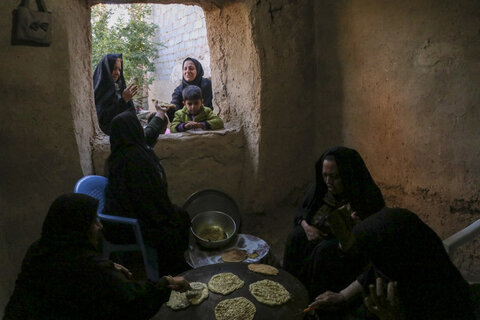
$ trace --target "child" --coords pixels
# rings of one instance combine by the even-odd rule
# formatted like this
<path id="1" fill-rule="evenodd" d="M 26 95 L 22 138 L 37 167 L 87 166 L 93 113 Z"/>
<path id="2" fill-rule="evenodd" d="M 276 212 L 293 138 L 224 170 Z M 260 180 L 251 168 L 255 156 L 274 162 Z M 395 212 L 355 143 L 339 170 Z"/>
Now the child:
<path id="1" fill-rule="evenodd" d="M 200 88 L 193 85 L 189 85 L 183 89 L 182 94 L 184 107 L 176 112 L 170 127 L 171 133 L 182 132 L 193 129 L 216 130 L 224 128 L 223 121 L 218 116 L 214 114 L 212 110 L 203 106 L 202 92 Z"/>

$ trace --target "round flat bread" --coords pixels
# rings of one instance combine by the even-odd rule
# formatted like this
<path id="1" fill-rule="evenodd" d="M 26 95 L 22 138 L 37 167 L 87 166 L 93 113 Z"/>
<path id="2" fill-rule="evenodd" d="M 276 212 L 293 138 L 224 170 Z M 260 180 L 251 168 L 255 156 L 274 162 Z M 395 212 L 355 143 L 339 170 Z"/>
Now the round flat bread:
<path id="1" fill-rule="evenodd" d="M 248 258 L 251 259 L 255 259 L 259 257 L 259 254 L 255 251 L 253 252 L 249 254 L 248 253 Z"/>
<path id="2" fill-rule="evenodd" d="M 239 277 L 232 273 L 220 273 L 215 275 L 209 280 L 208 284 L 208 288 L 210 291 L 224 295 L 226 295 L 234 291 L 239 288 L 243 287 L 244 283 Z"/>
<path id="3" fill-rule="evenodd" d="M 246 259 L 248 255 L 248 252 L 244 250 L 237 249 L 233 249 L 226 252 L 221 255 L 221 259 L 225 262 L 240 262 Z"/>
<path id="4" fill-rule="evenodd" d="M 193 305 L 197 305 L 207 299 L 209 294 L 208 289 L 206 284 L 201 282 L 191 282 L 190 285 L 193 289 L 182 293 L 172 290 L 169 300 L 166 304 L 169 307 L 174 310 L 178 310 L 183 309 L 188 307 L 192 304 Z"/>
<path id="5" fill-rule="evenodd" d="M 249 264 L 248 267 L 249 270 L 254 272 L 266 275 L 277 275 L 279 272 L 280 271 L 276 268 L 272 266 L 264 264 Z"/>
<path id="6" fill-rule="evenodd" d="M 190 302 L 187 297 L 185 293 L 181 293 L 177 291 L 172 290 L 168 302 L 165 304 L 169 307 L 174 310 L 178 310 L 186 308 L 190 306 Z"/>
<path id="7" fill-rule="evenodd" d="M 249 290 L 252 295 L 260 302 L 270 306 L 279 305 L 286 303 L 290 298 L 290 294 L 282 285 L 277 282 L 265 279 L 265 280 L 258 281 L 249 285 Z"/>
<path id="8" fill-rule="evenodd" d="M 190 285 L 192 289 L 186 292 L 186 295 L 188 299 L 192 305 L 197 305 L 201 303 L 206 299 L 207 299 L 209 295 L 208 288 L 206 284 L 201 282 L 191 282 Z"/>
<path id="9" fill-rule="evenodd" d="M 253 303 L 249 300 L 243 297 L 237 297 L 239 298 L 227 299 L 219 302 L 215 308 L 215 320 L 253 320 L 256 312 L 256 309 Z"/>

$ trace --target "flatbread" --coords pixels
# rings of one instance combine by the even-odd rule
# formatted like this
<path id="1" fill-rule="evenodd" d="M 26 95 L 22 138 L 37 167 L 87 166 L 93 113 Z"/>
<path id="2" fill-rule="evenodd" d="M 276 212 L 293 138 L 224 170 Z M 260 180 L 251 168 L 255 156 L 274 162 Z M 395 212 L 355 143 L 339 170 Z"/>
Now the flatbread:
<path id="1" fill-rule="evenodd" d="M 177 105 L 173 104 L 163 101 L 153 98 L 154 99 L 151 99 L 153 103 L 154 103 L 158 102 L 160 106 L 167 107 L 170 109 L 171 108 L 176 108 L 176 106 Z"/>
<path id="2" fill-rule="evenodd" d="M 207 299 L 209 294 L 208 289 L 206 284 L 201 282 L 191 282 L 190 285 L 194 290 L 190 290 L 182 293 L 177 291 L 172 290 L 170 297 L 166 305 L 172 309 L 175 310 L 185 309 L 191 305 L 197 305 Z"/>
<path id="3" fill-rule="evenodd" d="M 208 288 L 206 284 L 201 282 L 191 282 L 190 285 L 193 289 L 188 291 L 187 290 L 186 295 L 188 299 L 192 305 L 197 305 L 201 303 L 206 299 L 208 298 L 209 294 Z"/>
<path id="4" fill-rule="evenodd" d="M 266 275 L 277 275 L 279 272 L 280 271 L 276 268 L 272 266 L 264 264 L 249 264 L 248 267 L 249 270 L 255 272 Z"/>
<path id="5" fill-rule="evenodd" d="M 256 312 L 256 309 L 253 303 L 249 300 L 243 297 L 237 297 L 237 298 L 222 300 L 224 301 L 219 302 L 215 308 L 215 320 L 253 320 Z"/>
<path id="6" fill-rule="evenodd" d="M 248 252 L 245 250 L 235 249 L 233 249 L 226 252 L 221 255 L 221 259 L 225 262 L 240 262 L 246 259 L 248 255 Z"/>
<path id="7" fill-rule="evenodd" d="M 191 304 L 187 297 L 185 293 L 181 293 L 177 291 L 172 290 L 168 302 L 165 304 L 169 307 L 174 310 L 178 310 L 186 308 Z"/>
<path id="8" fill-rule="evenodd" d="M 234 291 L 239 288 L 243 287 L 244 283 L 239 277 L 232 273 L 220 273 L 215 275 L 209 280 L 208 284 L 208 288 L 210 291 L 224 295 L 226 295 Z"/>
<path id="9" fill-rule="evenodd" d="M 255 251 L 250 254 L 248 254 L 248 258 L 251 259 L 255 259 L 259 257 L 259 254 Z"/>
<path id="10" fill-rule="evenodd" d="M 267 305 L 271 306 L 280 305 L 286 303 L 290 298 L 290 294 L 280 283 L 273 281 L 265 279 L 265 280 L 258 281 L 249 285 L 249 290 L 252 295 L 260 302 Z"/>

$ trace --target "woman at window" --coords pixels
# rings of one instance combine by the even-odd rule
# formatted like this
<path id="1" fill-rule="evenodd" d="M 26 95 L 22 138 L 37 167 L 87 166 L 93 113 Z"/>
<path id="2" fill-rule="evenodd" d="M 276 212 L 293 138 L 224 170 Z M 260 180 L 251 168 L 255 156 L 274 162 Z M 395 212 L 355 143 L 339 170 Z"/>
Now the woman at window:
<path id="1" fill-rule="evenodd" d="M 98 251 L 99 236 L 102 228 L 97 216 L 98 200 L 82 194 L 66 194 L 57 198 L 52 204 L 44 221 L 40 239 L 31 245 L 24 259 L 21 271 L 17 279 L 12 297 L 6 307 L 4 319 L 9 320 L 23 319 L 27 320 L 58 319 L 150 319 L 169 298 L 170 289 L 183 291 L 189 288 L 188 282 L 180 277 L 164 277 L 157 283 L 149 281 L 135 281 L 131 279 L 131 274 L 126 268 L 101 257 Z"/>
<path id="2" fill-rule="evenodd" d="M 135 115 L 129 112 L 124 112 L 114 118 L 111 125 L 111 133 L 110 137 L 111 153 L 107 161 L 109 183 L 106 188 L 106 200 L 104 213 L 114 215 L 135 218 L 139 220 L 142 234 L 147 245 L 157 249 L 160 274 L 178 274 L 188 269 L 183 256 L 188 244 L 190 220 L 188 214 L 180 208 L 172 204 L 169 198 L 167 180 L 164 168 L 152 149 L 146 143 L 144 133 L 139 121 Z M 130 229 L 112 228 L 105 224 L 105 237 L 115 243 L 131 242 L 133 236 Z M 162 126 L 163 132 L 166 126 Z"/>
<path id="3" fill-rule="evenodd" d="M 295 228 L 288 238 L 284 256 L 284 269 L 296 276 L 304 283 L 308 290 L 311 298 L 327 290 L 337 291 L 343 288 L 354 280 L 364 267 L 365 263 L 364 259 L 355 255 L 344 254 L 339 248 L 339 239 L 333 234 L 328 221 L 330 213 L 339 209 L 348 212 L 347 222 L 352 225 L 383 208 L 385 205 L 382 193 L 372 178 L 363 160 L 357 151 L 344 147 L 336 147 L 326 151 L 316 164 L 316 184 L 305 201 L 295 220 Z"/>
<path id="4" fill-rule="evenodd" d="M 193 85 L 197 86 L 201 88 L 205 106 L 213 110 L 212 99 L 213 99 L 212 86 L 211 81 L 208 79 L 203 77 L 204 73 L 203 68 L 200 62 L 193 58 L 187 57 L 182 64 L 182 83 L 173 91 L 171 103 L 176 105 L 176 108 L 169 110 L 168 115 L 170 121 L 173 121 L 174 117 L 176 111 L 183 108 L 183 100 L 182 93 L 184 88 L 189 85 Z"/>
<path id="5" fill-rule="evenodd" d="M 129 111 L 136 115 L 136 111 L 132 99 L 136 94 L 138 89 L 137 85 L 131 84 L 127 88 L 123 74 L 123 65 L 122 54 L 106 54 L 99 62 L 94 72 L 93 79 L 95 103 L 99 125 L 102 131 L 109 136 L 110 132 L 110 123 L 115 116 L 125 111 Z"/>

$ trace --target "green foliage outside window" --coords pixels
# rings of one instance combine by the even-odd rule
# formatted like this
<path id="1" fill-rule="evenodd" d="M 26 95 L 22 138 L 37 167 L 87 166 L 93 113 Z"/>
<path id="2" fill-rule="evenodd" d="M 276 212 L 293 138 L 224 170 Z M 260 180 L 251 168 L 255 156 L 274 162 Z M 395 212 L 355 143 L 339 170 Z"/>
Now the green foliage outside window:
<path id="1" fill-rule="evenodd" d="M 104 55 L 108 53 L 123 53 L 123 72 L 127 85 L 133 81 L 138 85 L 140 94 L 145 89 L 153 82 L 154 62 L 158 57 L 158 47 L 163 45 L 160 43 L 154 42 L 155 34 L 159 26 L 149 21 L 153 7 L 149 4 L 135 4 L 123 5 L 126 9 L 128 17 L 119 16 L 113 24 L 110 22 L 114 16 L 114 9 L 110 6 L 103 4 L 92 6 L 91 13 L 92 37 L 92 66 L 93 70 Z"/>

